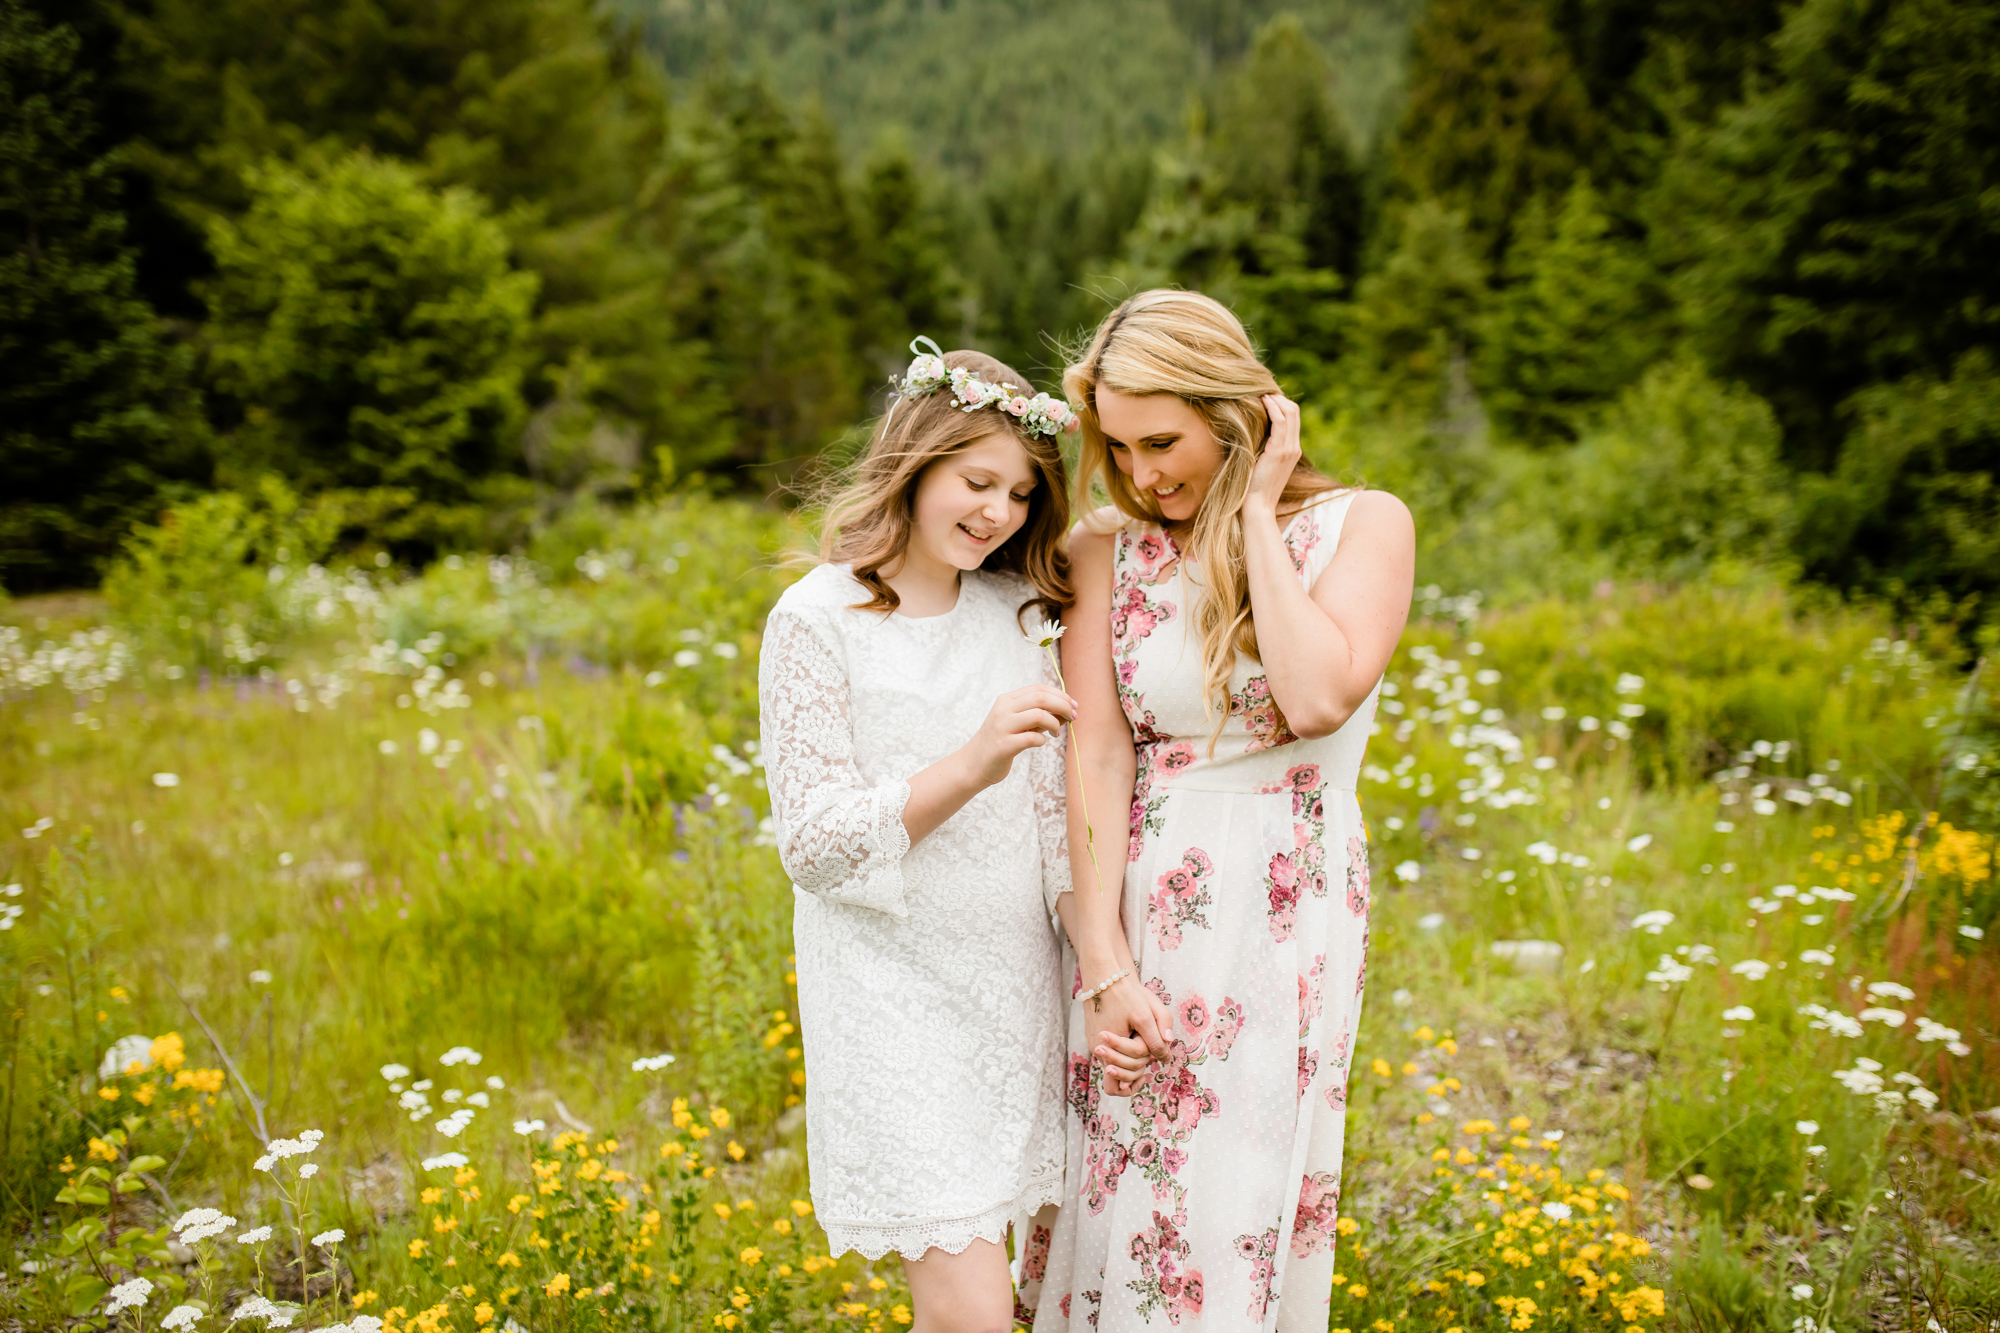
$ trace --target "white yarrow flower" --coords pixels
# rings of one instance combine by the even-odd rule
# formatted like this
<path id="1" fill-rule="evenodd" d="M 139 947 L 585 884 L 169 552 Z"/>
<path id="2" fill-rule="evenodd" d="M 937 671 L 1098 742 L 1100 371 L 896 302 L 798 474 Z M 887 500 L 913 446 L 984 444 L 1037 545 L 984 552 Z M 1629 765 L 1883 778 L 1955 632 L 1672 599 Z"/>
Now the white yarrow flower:
<path id="1" fill-rule="evenodd" d="M 344 1241 L 346 1237 L 343 1229 L 335 1228 L 314 1236 L 311 1243 L 316 1246 L 323 1246 L 336 1245 Z"/>
<path id="2" fill-rule="evenodd" d="M 539 1119 L 531 1120 L 518 1120 L 513 1123 L 512 1129 L 518 1136 L 530 1136 L 541 1132 L 546 1128 L 545 1122 Z"/>
<path id="3" fill-rule="evenodd" d="M 464 1154 L 456 1152 L 449 1152 L 424 1159 L 421 1164 L 425 1172 L 445 1168 L 459 1169 L 469 1165 L 469 1160 Z"/>
<path id="4" fill-rule="evenodd" d="M 237 1235 L 237 1241 L 241 1244 L 260 1244 L 269 1240 L 272 1234 L 272 1228 L 267 1225 Z"/>
<path id="5" fill-rule="evenodd" d="M 178 1305 L 163 1318 L 161 1328 L 171 1333 L 176 1330 L 190 1328 L 204 1316 L 198 1306 Z"/>
<path id="6" fill-rule="evenodd" d="M 631 1067 L 634 1072 L 655 1072 L 663 1069 L 675 1062 L 676 1058 L 673 1054 L 665 1053 L 655 1056 L 636 1059 L 632 1062 Z"/>
<path id="7" fill-rule="evenodd" d="M 1633 929 L 1641 929 L 1655 935 L 1660 934 L 1664 928 L 1675 920 L 1674 913 L 1664 910 L 1651 910 L 1640 914 L 1634 918 L 1631 924 Z"/>
<path id="8" fill-rule="evenodd" d="M 439 1057 L 439 1063 L 446 1066 L 461 1064 L 478 1065 L 483 1059 L 481 1053 L 467 1046 L 455 1046 Z"/>
<path id="9" fill-rule="evenodd" d="M 298 1169 L 298 1174 L 301 1179 L 309 1179 L 316 1175 L 319 1168 L 317 1164 L 309 1163 L 304 1163 Z"/>
<path id="10" fill-rule="evenodd" d="M 107 1316 L 114 1316 L 125 1310 L 144 1306 L 154 1287 L 149 1279 L 138 1277 L 112 1287 L 109 1293 L 109 1299 L 104 1312 Z"/>
<path id="11" fill-rule="evenodd" d="M 1790 1289 L 1790 1294 L 1794 1299 L 1803 1301 L 1811 1298 L 1814 1289 L 1808 1284 L 1800 1283 L 1793 1285 Z"/>
<path id="12" fill-rule="evenodd" d="M 1755 1020 L 1755 1011 L 1748 1006 L 1738 1005 L 1724 1011 L 1722 1017 L 1725 1021 L 1734 1022 L 1746 1022 Z"/>
<path id="13" fill-rule="evenodd" d="M 383 1065 L 380 1072 L 385 1081 L 394 1081 L 406 1078 L 413 1072 L 409 1067 L 396 1063 Z"/>
<path id="14" fill-rule="evenodd" d="M 1799 1133 L 1810 1137 L 1818 1132 L 1819 1128 L 1818 1122 L 1810 1120 L 1800 1120 L 1795 1123 L 1795 1128 Z"/>
<path id="15" fill-rule="evenodd" d="M 1756 981 L 1764 979 L 1771 970 L 1770 964 L 1760 959 L 1746 959 L 1731 966 L 1729 970 L 1732 974 L 1744 976 L 1751 980 Z"/>

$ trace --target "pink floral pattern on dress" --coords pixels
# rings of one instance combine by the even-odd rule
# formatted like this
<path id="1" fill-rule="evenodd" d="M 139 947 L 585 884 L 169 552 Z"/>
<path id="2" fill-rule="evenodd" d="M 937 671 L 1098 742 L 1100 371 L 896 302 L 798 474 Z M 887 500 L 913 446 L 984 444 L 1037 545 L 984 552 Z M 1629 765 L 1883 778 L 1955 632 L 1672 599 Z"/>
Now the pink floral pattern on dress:
<path id="1" fill-rule="evenodd" d="M 1292 1255 L 1300 1257 L 1333 1247 L 1335 1237 L 1340 1193 L 1338 1177 L 1330 1172 L 1321 1171 L 1307 1174 L 1303 1177 L 1290 1244 Z"/>
<path id="2" fill-rule="evenodd" d="M 1180 865 L 1160 876 L 1148 903 L 1147 928 L 1150 938 L 1162 949 L 1171 950 L 1180 947 L 1183 929 L 1190 926 L 1209 927 L 1204 911 L 1212 901 L 1210 878 L 1214 869 L 1212 859 L 1199 848 L 1192 848 L 1184 855 Z"/>
<path id="3" fill-rule="evenodd" d="M 1272 695 L 1267 676 L 1258 675 L 1251 678 L 1242 690 L 1231 692 L 1229 700 L 1229 712 L 1232 717 L 1241 717 L 1251 732 L 1252 742 L 1245 748 L 1250 752 L 1288 744 L 1298 739 L 1286 723 Z"/>
<path id="4" fill-rule="evenodd" d="M 1129 1247 L 1130 1257 L 1139 1264 L 1140 1277 L 1126 1284 L 1140 1297 L 1136 1313 L 1149 1320 L 1156 1311 L 1163 1311 L 1171 1325 L 1179 1325 L 1184 1315 L 1200 1316 L 1204 1287 L 1200 1270 L 1183 1270 L 1192 1248 L 1180 1232 L 1180 1223 L 1155 1209 L 1152 1226 L 1133 1236 Z"/>
<path id="5" fill-rule="evenodd" d="M 1100 1325 L 1125 1332 L 1166 1327 L 1321 1327 L 1326 1322 L 1345 1092 L 1365 964 L 1368 891 L 1355 790 L 1373 709 L 1364 705 L 1335 736 L 1301 739 L 1288 728 L 1258 664 L 1241 658 L 1230 673 L 1229 710 L 1215 739 L 1197 652 L 1187 637 L 1202 585 L 1167 535 L 1151 524 L 1129 523 L 1114 540 L 1111 667 L 1135 745 L 1136 773 L 1122 911 L 1141 920 L 1136 966 L 1143 983 L 1172 1014 L 1176 1043 L 1128 1100 L 1102 1095 L 1085 1014 L 1072 1009 L 1070 1205 L 1059 1212 L 1037 1333 L 1083 1333 Z M 1310 589 L 1336 548 L 1343 508 L 1332 502 L 1299 515 L 1284 532 L 1301 583 Z"/>
<path id="6" fill-rule="evenodd" d="M 1358 835 L 1348 838 L 1347 877 L 1347 906 L 1350 912 L 1357 916 L 1365 916 L 1368 912 L 1370 880 L 1368 854 L 1365 840 Z"/>
<path id="7" fill-rule="evenodd" d="M 1235 1244 L 1238 1256 L 1252 1264 L 1251 1283 L 1252 1299 L 1246 1312 L 1251 1320 L 1261 1325 L 1265 1317 L 1271 1298 L 1271 1287 L 1276 1274 L 1275 1258 L 1277 1245 L 1277 1228 L 1273 1227 L 1260 1234 L 1248 1234 L 1237 1237 Z"/>

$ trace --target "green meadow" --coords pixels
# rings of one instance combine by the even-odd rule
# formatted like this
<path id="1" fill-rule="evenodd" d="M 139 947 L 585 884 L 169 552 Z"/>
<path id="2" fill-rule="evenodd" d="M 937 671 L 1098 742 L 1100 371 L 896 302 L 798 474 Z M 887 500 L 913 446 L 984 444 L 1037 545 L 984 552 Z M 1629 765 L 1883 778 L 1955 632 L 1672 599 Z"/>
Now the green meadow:
<path id="1" fill-rule="evenodd" d="M 153 1327 L 184 1302 L 214 1327 L 260 1295 L 310 1328 L 378 1318 L 394 1330 L 897 1327 L 910 1315 L 896 1266 L 827 1259 L 807 1199 L 786 881 L 767 838 L 754 706 L 758 632 L 799 529 L 772 509 L 688 496 L 615 513 L 583 506 L 515 556 L 445 558 L 421 573 L 285 561 L 304 521 L 224 499 L 197 502 L 142 538 L 99 597 L 18 601 L 0 631 L 0 879 L 5 885 L 4 1315 L 23 1327 Z M 1425 586 L 1386 684 L 1361 788 L 1375 882 L 1367 1007 L 1352 1070 L 1338 1329 L 1985 1327 L 2000 1316 L 1994 1031 L 2000 1020 L 1992 836 L 1952 826 L 1953 774 L 1984 702 L 1957 633 L 1758 582 L 1712 581 L 1507 603 Z M 139 1275 L 156 1287 L 146 1304 L 106 1316 L 113 1289 Z"/>

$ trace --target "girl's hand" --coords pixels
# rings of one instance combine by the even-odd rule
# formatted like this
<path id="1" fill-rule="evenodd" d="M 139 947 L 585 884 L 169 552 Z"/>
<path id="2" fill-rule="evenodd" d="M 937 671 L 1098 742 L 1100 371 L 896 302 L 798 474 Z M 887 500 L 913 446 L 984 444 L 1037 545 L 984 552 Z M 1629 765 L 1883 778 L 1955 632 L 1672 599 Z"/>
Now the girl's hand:
<path id="1" fill-rule="evenodd" d="M 1263 396 L 1262 401 L 1269 417 L 1269 433 L 1255 465 L 1244 504 L 1245 510 L 1275 515 L 1284 489 L 1302 455 L 1300 439 L 1300 413 L 1297 405 L 1280 393 Z"/>
<path id="2" fill-rule="evenodd" d="M 1172 1013 L 1134 977 L 1126 977 L 1098 998 L 1104 1002 L 1101 1011 L 1091 1002 L 1085 1002 L 1085 1031 L 1091 1038 L 1093 1054 L 1104 1067 L 1104 1092 L 1110 1096 L 1130 1097 L 1144 1081 L 1151 1063 L 1168 1059 L 1174 1043 Z"/>
<path id="3" fill-rule="evenodd" d="M 1058 736 L 1064 723 L 1075 721 L 1076 702 L 1063 692 L 1045 685 L 1032 685 L 999 696 L 976 735 L 959 751 L 981 786 L 993 786 L 1006 779 L 1015 756 L 1046 743 L 1044 736 Z"/>

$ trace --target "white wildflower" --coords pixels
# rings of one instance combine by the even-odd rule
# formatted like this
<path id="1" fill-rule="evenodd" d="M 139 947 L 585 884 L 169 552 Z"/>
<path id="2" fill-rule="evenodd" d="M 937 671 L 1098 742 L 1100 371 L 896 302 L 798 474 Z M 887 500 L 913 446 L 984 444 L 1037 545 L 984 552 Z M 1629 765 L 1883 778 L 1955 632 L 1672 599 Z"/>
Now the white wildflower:
<path id="1" fill-rule="evenodd" d="M 1919 1042 L 1958 1042 L 1961 1035 L 1958 1030 L 1944 1026 L 1926 1017 L 1918 1017 L 1916 1021 L 1916 1037 Z"/>
<path id="2" fill-rule="evenodd" d="M 273 981 L 273 974 L 267 969 L 257 969 L 250 972 L 248 979 L 253 985 L 270 985 Z"/>
<path id="3" fill-rule="evenodd" d="M 425 1172 L 445 1168 L 462 1168 L 469 1165 L 469 1160 L 464 1154 L 453 1151 L 424 1159 L 421 1164 Z"/>
<path id="4" fill-rule="evenodd" d="M 1625 846 L 1629 852 L 1636 853 L 1643 851 L 1654 841 L 1652 834 L 1640 834 L 1629 839 Z"/>
<path id="5" fill-rule="evenodd" d="M 1811 1298 L 1813 1294 L 1813 1288 L 1808 1284 L 1800 1283 L 1793 1285 L 1790 1289 L 1790 1293 L 1794 1299 L 1803 1301 Z"/>
<path id="6" fill-rule="evenodd" d="M 1810 1120 L 1801 1120 L 1794 1123 L 1796 1131 L 1809 1137 L 1817 1133 L 1819 1129 L 1818 1122 Z"/>
<path id="7" fill-rule="evenodd" d="M 1879 1022 L 1891 1028 L 1899 1028 L 1905 1023 L 1907 1015 L 1904 1011 L 1879 1007 L 1869 1007 L 1860 1011 L 1858 1018 L 1863 1022 Z"/>
<path id="8" fill-rule="evenodd" d="M 178 774 L 170 772 L 157 772 L 152 775 L 152 783 L 159 788 L 173 788 L 179 786 L 181 780 Z"/>
<path id="9" fill-rule="evenodd" d="M 1809 949 L 1802 952 L 1799 957 L 1800 962 L 1822 966 L 1833 966 L 1835 960 L 1830 952 L 1818 949 Z"/>
<path id="10" fill-rule="evenodd" d="M 1753 981 L 1763 980 L 1771 970 L 1769 963 L 1759 959 L 1746 959 L 1731 966 L 1729 970 L 1732 974 L 1744 976 Z"/>
<path id="11" fill-rule="evenodd" d="M 149 1279 L 137 1277 L 111 1288 L 104 1313 L 108 1316 L 114 1316 L 125 1310 L 144 1306 L 155 1287 Z"/>
<path id="12" fill-rule="evenodd" d="M 1659 984 L 1664 988 L 1687 981 L 1693 974 L 1693 969 L 1668 955 L 1661 955 L 1657 969 L 1645 975 L 1645 981 Z"/>
<path id="13" fill-rule="evenodd" d="M 1447 919 L 1440 913 L 1432 912 L 1421 916 L 1416 923 L 1419 928 L 1426 931 L 1433 931 L 1442 927 Z"/>
<path id="14" fill-rule="evenodd" d="M 634 1072 L 657 1072 L 676 1062 L 676 1057 L 668 1052 L 655 1056 L 636 1059 L 632 1062 L 631 1067 Z"/>
<path id="15" fill-rule="evenodd" d="M 309 1179 L 317 1174 L 318 1168 L 317 1164 L 309 1163 L 304 1163 L 298 1169 L 298 1174 L 301 1179 Z"/>
<path id="16" fill-rule="evenodd" d="M 406 1078 L 413 1072 L 409 1067 L 396 1063 L 392 1063 L 383 1066 L 379 1072 L 385 1081 L 394 1081 Z"/>
<path id="17" fill-rule="evenodd" d="M 1722 1017 L 1725 1021 L 1734 1022 L 1745 1022 L 1754 1021 L 1756 1016 L 1754 1010 L 1748 1006 L 1738 1005 L 1724 1011 Z"/>
<path id="18" fill-rule="evenodd" d="M 1659 935 L 1664 928 L 1675 920 L 1674 914 L 1669 911 L 1657 909 L 1641 913 L 1630 922 L 1633 929 L 1644 930 L 1650 934 Z"/>
<path id="19" fill-rule="evenodd" d="M 1917 1087 L 1910 1090 L 1907 1095 L 1910 1101 L 1914 1102 L 1921 1106 L 1927 1111 L 1935 1109 L 1939 1100 L 1937 1094 L 1925 1088 Z"/>
<path id="20" fill-rule="evenodd" d="M 177 1305 L 162 1320 L 161 1328 L 171 1333 L 176 1330 L 190 1328 L 204 1316 L 198 1307 L 191 1305 Z"/>
<path id="21" fill-rule="evenodd" d="M 1876 982 L 1866 987 L 1868 995 L 1880 998 L 1889 998 L 1907 1001 L 1916 999 L 1915 992 L 1909 988 L 1898 983 L 1890 982 Z"/>
<path id="22" fill-rule="evenodd" d="M 1983 939 L 1984 932 L 1982 928 L 1967 924 L 1958 927 L 1958 933 L 1964 937 L 1976 941 Z"/>
<path id="23" fill-rule="evenodd" d="M 337 1245 L 346 1239 L 344 1229 L 336 1228 L 321 1233 L 313 1237 L 311 1243 L 316 1246 L 324 1246 Z"/>
<path id="24" fill-rule="evenodd" d="M 483 1059 L 481 1053 L 466 1046 L 455 1046 L 439 1057 L 439 1063 L 446 1066 L 461 1064 L 478 1065 Z"/>
<path id="25" fill-rule="evenodd" d="M 204 1207 L 190 1210 L 174 1223 L 172 1228 L 182 1243 L 192 1245 L 212 1238 L 235 1226 L 237 1219 L 218 1210 Z"/>
<path id="26" fill-rule="evenodd" d="M 272 1228 L 267 1225 L 237 1235 L 237 1241 L 241 1244 L 260 1244 L 269 1240 L 272 1234 Z"/>
<path id="27" fill-rule="evenodd" d="M 1552 1201 L 1542 1204 L 1541 1211 L 1552 1220 L 1561 1221 L 1569 1219 L 1572 1214 L 1571 1206 L 1561 1202 Z"/>

